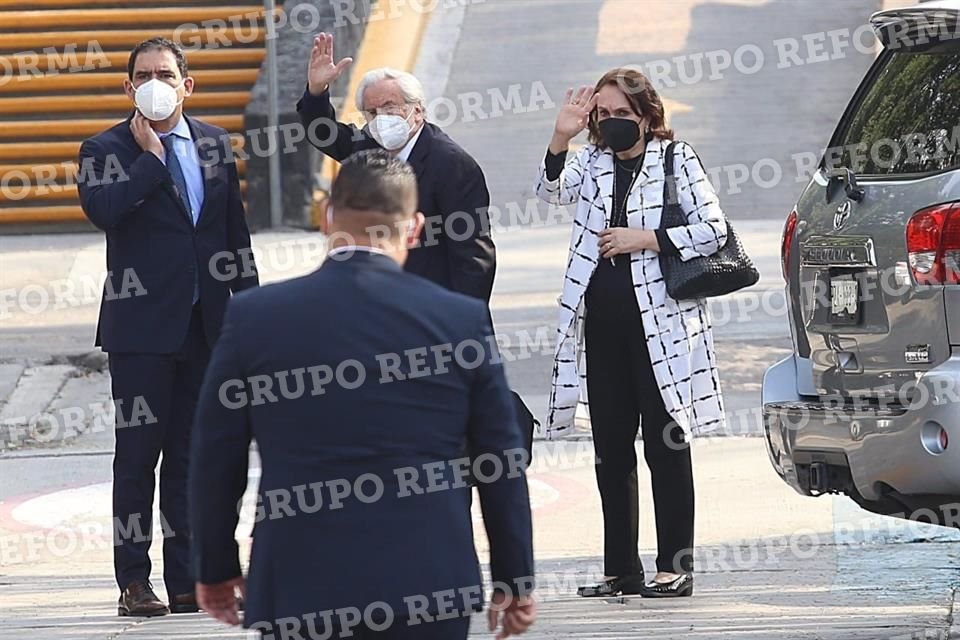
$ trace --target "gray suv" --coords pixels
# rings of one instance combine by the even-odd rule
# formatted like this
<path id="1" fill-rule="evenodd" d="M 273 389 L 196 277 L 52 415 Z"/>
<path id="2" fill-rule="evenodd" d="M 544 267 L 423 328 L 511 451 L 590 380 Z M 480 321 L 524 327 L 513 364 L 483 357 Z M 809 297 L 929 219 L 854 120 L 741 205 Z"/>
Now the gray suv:
<path id="1" fill-rule="evenodd" d="M 849 104 L 817 171 L 784 224 L 782 258 L 794 354 L 766 370 L 762 389 L 764 426 L 770 460 L 778 475 L 803 495 L 845 494 L 869 511 L 960 527 L 960 0 L 941 0 L 875 14 L 870 21 L 884 47 Z"/>

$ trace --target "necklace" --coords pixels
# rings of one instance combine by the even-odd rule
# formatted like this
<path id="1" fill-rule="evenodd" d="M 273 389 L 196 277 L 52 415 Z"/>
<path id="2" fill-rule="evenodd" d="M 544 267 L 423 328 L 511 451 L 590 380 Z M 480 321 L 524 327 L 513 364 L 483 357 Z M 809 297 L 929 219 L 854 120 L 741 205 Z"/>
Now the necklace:
<path id="1" fill-rule="evenodd" d="M 617 197 L 617 182 L 615 174 L 612 187 L 612 203 L 610 220 L 607 227 L 620 226 L 615 223 L 622 221 L 624 226 L 627 226 L 627 200 L 639 175 L 641 163 L 637 162 L 636 166 L 631 170 L 632 178 L 626 192 L 626 196 L 622 205 L 622 215 L 620 211 L 619 201 Z M 612 266 L 615 266 L 615 256 L 610 258 Z M 613 163 L 617 166 L 616 157 Z"/>
<path id="2" fill-rule="evenodd" d="M 632 177 L 628 187 L 626 193 L 622 207 L 619 206 L 619 200 L 617 197 L 617 181 L 615 176 L 613 183 L 613 199 L 611 213 L 611 220 L 609 226 L 617 226 L 616 223 L 620 221 L 626 223 L 627 213 L 627 204 L 626 200 L 632 190 L 639 175 L 640 163 L 630 172 Z"/>

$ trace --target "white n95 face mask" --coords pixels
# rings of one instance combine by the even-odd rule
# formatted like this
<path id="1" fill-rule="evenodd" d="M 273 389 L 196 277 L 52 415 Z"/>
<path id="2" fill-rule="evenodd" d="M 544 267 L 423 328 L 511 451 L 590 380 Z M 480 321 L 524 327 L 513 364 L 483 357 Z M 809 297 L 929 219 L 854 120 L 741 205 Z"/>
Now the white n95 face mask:
<path id="1" fill-rule="evenodd" d="M 152 79 L 137 87 L 134 100 L 138 110 L 150 121 L 161 121 L 171 117 L 181 102 L 176 90 L 183 84 L 172 87 L 159 79 Z"/>
<path id="2" fill-rule="evenodd" d="M 398 115 L 378 115 L 370 122 L 368 129 L 372 137 L 384 148 L 391 151 L 399 150 L 407 143 L 410 137 L 411 128 L 408 122 L 410 115 L 406 118 Z"/>

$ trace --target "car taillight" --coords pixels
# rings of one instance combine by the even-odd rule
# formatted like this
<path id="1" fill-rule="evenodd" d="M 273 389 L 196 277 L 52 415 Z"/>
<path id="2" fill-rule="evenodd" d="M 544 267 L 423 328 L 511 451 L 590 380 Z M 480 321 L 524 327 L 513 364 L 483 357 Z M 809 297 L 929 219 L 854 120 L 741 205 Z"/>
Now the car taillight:
<path id="1" fill-rule="evenodd" d="M 906 240 L 909 263 L 916 284 L 929 285 L 960 284 L 960 203 L 955 202 L 938 205 L 921 210 L 913 215 L 907 225 Z"/>
<path id="2" fill-rule="evenodd" d="M 782 258 L 782 273 L 785 280 L 789 283 L 789 271 L 790 261 L 798 215 L 795 209 L 789 215 L 785 223 L 782 236 L 781 254 Z"/>

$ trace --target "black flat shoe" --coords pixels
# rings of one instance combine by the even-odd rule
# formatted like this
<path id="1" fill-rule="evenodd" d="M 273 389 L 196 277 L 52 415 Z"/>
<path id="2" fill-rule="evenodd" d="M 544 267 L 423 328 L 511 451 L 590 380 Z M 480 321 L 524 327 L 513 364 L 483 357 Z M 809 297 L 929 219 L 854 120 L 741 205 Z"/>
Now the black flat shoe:
<path id="1" fill-rule="evenodd" d="M 578 588 L 577 595 L 583 597 L 614 597 L 620 595 L 630 595 L 640 593 L 644 586 L 643 581 L 643 574 L 625 576 L 606 580 L 597 585 L 590 586 L 586 586 Z"/>
<path id="2" fill-rule="evenodd" d="M 657 598 L 678 597 L 688 597 L 693 595 L 693 587 L 694 585 L 693 574 L 687 573 L 679 576 L 671 582 L 663 583 L 652 581 L 646 584 L 641 589 L 639 594 L 643 597 Z"/>

